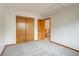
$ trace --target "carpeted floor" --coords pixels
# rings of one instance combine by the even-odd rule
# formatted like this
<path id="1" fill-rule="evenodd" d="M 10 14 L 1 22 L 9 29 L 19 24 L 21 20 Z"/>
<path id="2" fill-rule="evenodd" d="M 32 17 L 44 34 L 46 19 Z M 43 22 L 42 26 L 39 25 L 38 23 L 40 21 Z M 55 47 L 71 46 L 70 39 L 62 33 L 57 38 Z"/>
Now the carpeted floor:
<path id="1" fill-rule="evenodd" d="M 37 42 L 39 41 L 30 42 L 19 44 L 8 46 L 6 47 L 2 55 L 3 56 L 79 56 L 79 52 L 74 51 L 72 50 L 58 45 L 44 40 L 44 41 Z"/>

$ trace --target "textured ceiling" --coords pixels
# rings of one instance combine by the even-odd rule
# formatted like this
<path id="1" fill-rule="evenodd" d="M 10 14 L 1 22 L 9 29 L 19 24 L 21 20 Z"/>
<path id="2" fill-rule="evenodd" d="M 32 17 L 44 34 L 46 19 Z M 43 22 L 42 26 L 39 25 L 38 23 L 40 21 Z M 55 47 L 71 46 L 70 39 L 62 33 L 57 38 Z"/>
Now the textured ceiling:
<path id="1" fill-rule="evenodd" d="M 9 8 L 16 10 L 27 12 L 33 13 L 41 15 L 44 15 L 53 13 L 60 9 L 64 8 L 73 4 L 63 3 L 25 3 L 21 4 L 23 3 L 18 3 L 14 4 L 10 3 L 11 4 L 5 4 L 6 7 Z"/>

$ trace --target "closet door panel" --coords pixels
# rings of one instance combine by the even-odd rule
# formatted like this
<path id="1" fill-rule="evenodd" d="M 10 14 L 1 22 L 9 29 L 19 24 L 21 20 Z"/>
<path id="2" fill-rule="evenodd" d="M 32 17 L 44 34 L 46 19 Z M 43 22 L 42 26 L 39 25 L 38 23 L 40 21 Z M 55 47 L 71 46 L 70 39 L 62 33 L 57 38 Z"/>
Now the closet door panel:
<path id="1" fill-rule="evenodd" d="M 27 17 L 26 20 L 26 41 L 34 41 L 34 18 Z"/>
<path id="2" fill-rule="evenodd" d="M 16 19 L 16 43 L 20 43 L 25 42 L 25 18 L 17 16 Z"/>

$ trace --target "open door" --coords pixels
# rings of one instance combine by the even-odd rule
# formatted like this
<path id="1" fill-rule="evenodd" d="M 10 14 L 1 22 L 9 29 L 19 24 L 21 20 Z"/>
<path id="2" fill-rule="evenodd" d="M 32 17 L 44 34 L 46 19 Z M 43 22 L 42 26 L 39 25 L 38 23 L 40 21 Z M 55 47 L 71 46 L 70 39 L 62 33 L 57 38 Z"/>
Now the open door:
<path id="1" fill-rule="evenodd" d="M 45 20 L 44 18 L 45 24 L 45 39 L 49 40 L 50 42 L 51 38 L 51 19 L 50 18 L 46 18 Z"/>
<path id="2" fill-rule="evenodd" d="M 40 19 L 38 19 L 38 40 L 44 40 L 45 38 L 45 27 L 44 20 Z"/>

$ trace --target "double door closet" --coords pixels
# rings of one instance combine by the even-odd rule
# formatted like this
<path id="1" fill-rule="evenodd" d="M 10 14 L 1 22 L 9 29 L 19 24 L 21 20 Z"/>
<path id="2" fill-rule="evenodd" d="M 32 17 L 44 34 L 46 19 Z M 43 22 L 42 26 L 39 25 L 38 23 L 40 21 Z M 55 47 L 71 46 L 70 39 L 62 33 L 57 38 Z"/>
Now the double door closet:
<path id="1" fill-rule="evenodd" d="M 16 43 L 21 43 L 30 41 L 34 41 L 34 18 L 30 17 L 17 16 L 16 17 Z"/>

